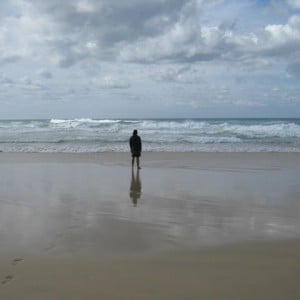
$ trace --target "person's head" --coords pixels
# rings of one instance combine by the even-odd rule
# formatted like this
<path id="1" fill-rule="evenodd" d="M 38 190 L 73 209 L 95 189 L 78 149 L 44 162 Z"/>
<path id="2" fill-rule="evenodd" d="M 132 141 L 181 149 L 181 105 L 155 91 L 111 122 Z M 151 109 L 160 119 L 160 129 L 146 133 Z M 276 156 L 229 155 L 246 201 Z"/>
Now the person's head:
<path id="1" fill-rule="evenodd" d="M 133 135 L 137 135 L 138 133 L 138 132 L 135 128 L 133 131 Z"/>

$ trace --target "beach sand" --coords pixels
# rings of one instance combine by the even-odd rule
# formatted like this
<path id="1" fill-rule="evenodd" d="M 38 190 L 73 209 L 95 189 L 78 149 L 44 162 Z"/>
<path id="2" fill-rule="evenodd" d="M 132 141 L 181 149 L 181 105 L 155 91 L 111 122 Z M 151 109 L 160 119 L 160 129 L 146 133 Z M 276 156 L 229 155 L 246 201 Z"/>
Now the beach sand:
<path id="1" fill-rule="evenodd" d="M 24 299 L 181 299 L 300 299 L 300 253 L 300 153 L 142 153 L 142 170 L 138 173 L 130 169 L 131 159 L 127 153 L 56 154 L 0 153 L 0 300 Z"/>

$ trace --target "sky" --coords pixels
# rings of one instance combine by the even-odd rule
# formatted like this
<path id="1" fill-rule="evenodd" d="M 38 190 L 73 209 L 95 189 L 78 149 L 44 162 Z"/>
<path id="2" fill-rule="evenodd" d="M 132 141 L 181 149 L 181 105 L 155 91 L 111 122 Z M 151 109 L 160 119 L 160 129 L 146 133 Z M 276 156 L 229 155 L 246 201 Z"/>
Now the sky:
<path id="1" fill-rule="evenodd" d="M 300 117 L 300 0 L 242 0 L 31 0 L 0 0 L 0 119 L 83 118 L 187 118 Z"/>

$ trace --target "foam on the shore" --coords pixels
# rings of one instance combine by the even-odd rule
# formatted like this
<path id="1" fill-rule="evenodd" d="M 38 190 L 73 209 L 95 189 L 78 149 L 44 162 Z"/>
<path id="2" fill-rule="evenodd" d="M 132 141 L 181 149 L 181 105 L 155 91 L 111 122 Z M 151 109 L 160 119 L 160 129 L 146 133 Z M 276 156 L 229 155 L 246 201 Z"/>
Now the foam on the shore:
<path id="1" fill-rule="evenodd" d="M 141 119 L 137 120 L 131 119 L 98 119 L 81 118 L 75 119 L 27 120 L 0 120 L 0 150 L 7 152 L 69 152 L 73 153 L 102 152 L 109 151 L 128 152 L 128 140 L 133 130 L 138 128 L 143 140 L 143 149 L 148 151 L 181 152 L 300 152 L 300 119 Z"/>

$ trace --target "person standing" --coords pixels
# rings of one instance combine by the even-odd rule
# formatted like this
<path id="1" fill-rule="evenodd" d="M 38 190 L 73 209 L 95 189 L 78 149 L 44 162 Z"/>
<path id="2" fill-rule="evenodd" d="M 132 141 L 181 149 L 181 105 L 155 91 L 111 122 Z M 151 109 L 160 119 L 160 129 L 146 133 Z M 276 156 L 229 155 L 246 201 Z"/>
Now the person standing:
<path id="1" fill-rule="evenodd" d="M 134 132 L 130 138 L 129 143 L 132 156 L 132 167 L 133 169 L 135 160 L 136 158 L 137 168 L 140 169 L 141 169 L 140 164 L 140 159 L 142 148 L 142 142 L 140 136 L 138 136 L 138 132 L 136 129 L 132 131 Z"/>

